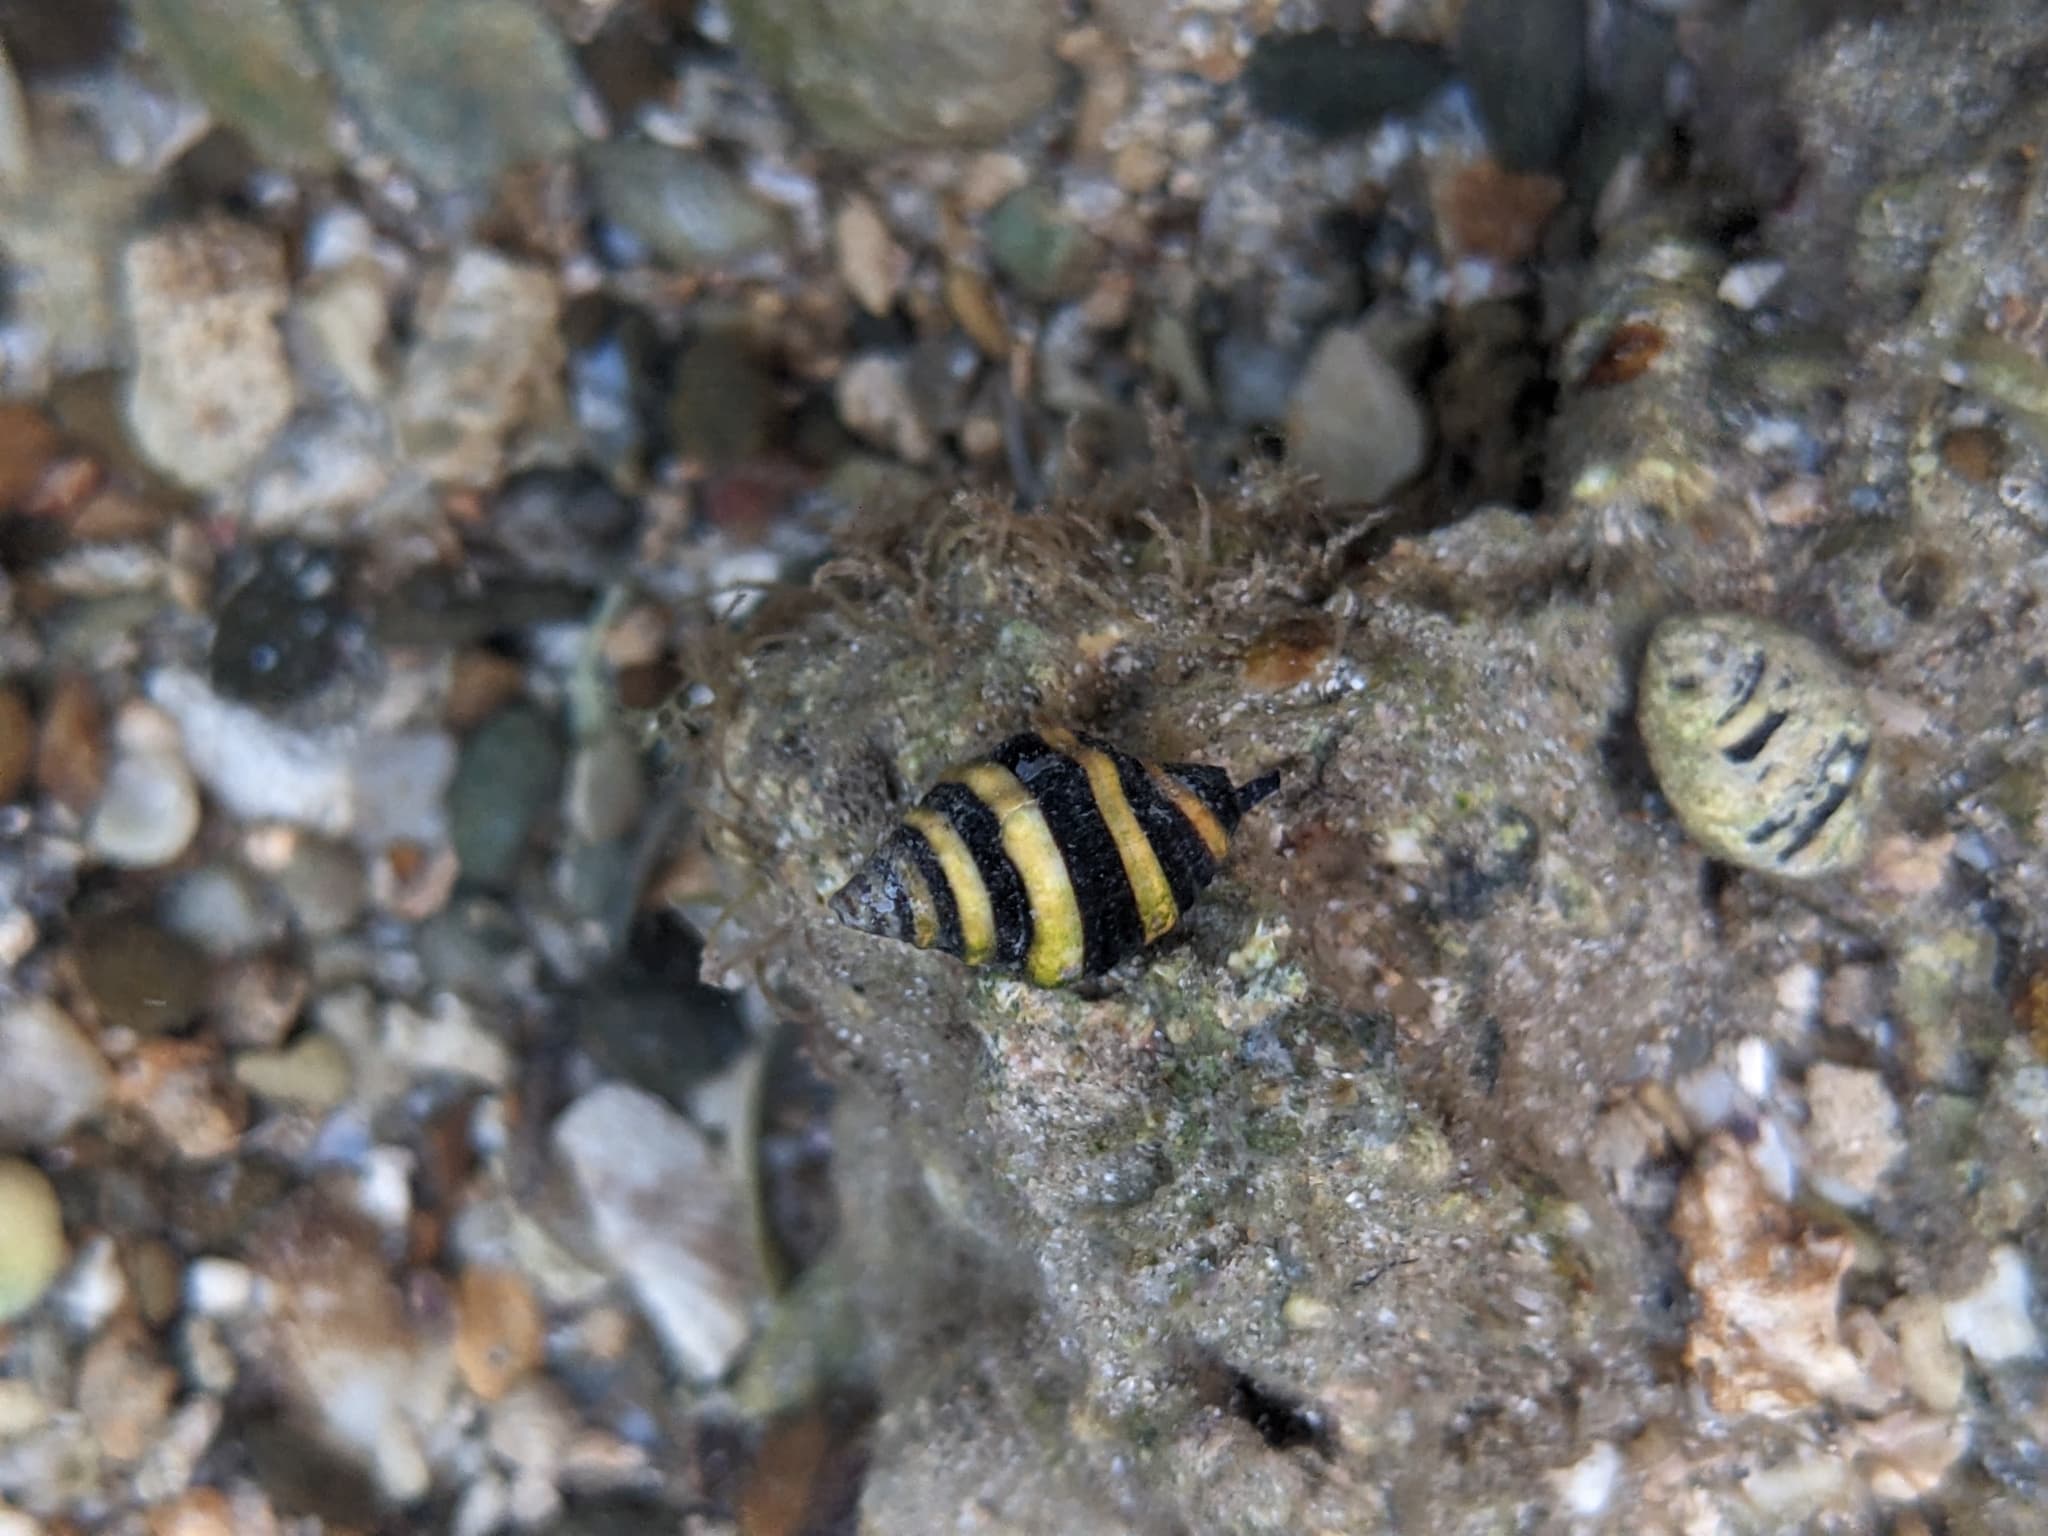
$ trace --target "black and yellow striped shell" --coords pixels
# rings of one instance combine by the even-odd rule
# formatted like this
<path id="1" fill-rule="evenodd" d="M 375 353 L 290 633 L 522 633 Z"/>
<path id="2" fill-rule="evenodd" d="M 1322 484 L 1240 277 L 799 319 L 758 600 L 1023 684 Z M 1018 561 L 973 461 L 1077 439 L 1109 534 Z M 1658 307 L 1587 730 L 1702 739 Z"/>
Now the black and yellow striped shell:
<path id="1" fill-rule="evenodd" d="M 1227 771 L 1210 765 L 1146 763 L 1091 736 L 1048 729 L 1012 736 L 987 756 L 948 770 L 831 901 L 834 916 L 851 928 L 949 954 L 970 964 L 1015 967 L 1042 987 L 1098 975 L 1172 931 L 1217 871 L 1243 814 L 1278 789 L 1277 773 L 1235 788 Z"/>
<path id="2" fill-rule="evenodd" d="M 1878 786 L 1871 713 L 1861 691 L 1821 647 L 1782 626 L 1749 616 L 1726 613 L 1669 618 L 1652 635 L 1639 684 L 1638 725 L 1660 787 L 1685 830 L 1707 851 L 1734 864 L 1796 878 L 1819 877 L 1857 865 L 1867 853 Z"/>

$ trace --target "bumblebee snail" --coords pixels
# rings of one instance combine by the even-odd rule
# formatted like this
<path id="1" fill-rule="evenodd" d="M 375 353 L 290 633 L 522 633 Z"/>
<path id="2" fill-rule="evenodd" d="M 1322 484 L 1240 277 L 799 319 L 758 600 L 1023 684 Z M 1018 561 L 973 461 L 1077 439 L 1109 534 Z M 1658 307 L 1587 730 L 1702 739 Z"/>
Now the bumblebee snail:
<path id="1" fill-rule="evenodd" d="M 1277 772 L 1234 787 L 1226 771 L 1209 765 L 1146 763 L 1092 736 L 1049 730 L 1012 736 L 987 756 L 949 769 L 830 901 L 835 917 L 854 929 L 950 954 L 970 964 L 1016 967 L 1041 987 L 1098 975 L 1170 932 L 1216 873 L 1243 814 L 1278 790 Z"/>
<path id="2" fill-rule="evenodd" d="M 1735 864 L 1797 878 L 1818 877 L 1855 866 L 1865 856 L 1878 789 L 1871 718 L 1862 694 L 1831 657 L 1811 642 L 1775 624 L 1737 613 L 1669 618 L 1654 631 L 1639 684 L 1638 725 L 1658 782 L 1683 828 L 1709 853 Z"/>

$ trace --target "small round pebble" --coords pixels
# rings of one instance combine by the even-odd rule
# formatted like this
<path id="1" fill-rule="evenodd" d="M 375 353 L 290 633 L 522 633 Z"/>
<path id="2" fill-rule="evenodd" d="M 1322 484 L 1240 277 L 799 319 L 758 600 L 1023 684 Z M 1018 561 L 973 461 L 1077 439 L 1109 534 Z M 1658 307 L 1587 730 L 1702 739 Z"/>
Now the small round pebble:
<path id="1" fill-rule="evenodd" d="M 107 864 L 136 869 L 160 868 L 175 861 L 188 849 L 200 825 L 201 805 L 196 783 L 183 762 L 171 754 L 158 752 L 126 753 L 115 760 L 87 830 L 86 841 L 91 854 Z"/>
<path id="2" fill-rule="evenodd" d="M 45 999 L 29 999 L 0 1014 L 0 1137 L 38 1147 L 59 1141 L 104 1106 L 110 1086 L 110 1072 L 98 1049 L 66 1014 Z"/>
<path id="3" fill-rule="evenodd" d="M 46 1176 L 34 1165 L 21 1159 L 0 1159 L 0 1323 L 11 1322 L 37 1305 L 59 1273 L 66 1259 L 66 1246 L 57 1194 Z"/>
<path id="4" fill-rule="evenodd" d="M 247 1052 L 235 1058 L 232 1069 L 235 1080 L 260 1099 L 325 1112 L 346 1099 L 352 1084 L 353 1068 L 346 1049 L 331 1035 L 316 1030 L 285 1049 Z"/>

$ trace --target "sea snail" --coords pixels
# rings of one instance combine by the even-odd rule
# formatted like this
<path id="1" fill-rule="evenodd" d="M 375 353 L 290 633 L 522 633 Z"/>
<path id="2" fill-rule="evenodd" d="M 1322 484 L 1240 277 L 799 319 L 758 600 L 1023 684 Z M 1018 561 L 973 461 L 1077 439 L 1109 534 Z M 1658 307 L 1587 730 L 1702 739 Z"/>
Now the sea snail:
<path id="1" fill-rule="evenodd" d="M 1216 873 L 1243 814 L 1279 789 L 1277 772 L 1235 787 L 1223 768 L 1189 763 L 1151 764 L 1085 734 L 1048 730 L 1014 735 L 986 756 L 949 769 L 830 901 L 834 916 L 851 928 L 949 954 L 970 964 L 1015 967 L 1041 987 L 1096 976 L 1172 931 Z"/>
<path id="2" fill-rule="evenodd" d="M 1852 868 L 1867 855 L 1879 784 L 1872 716 L 1861 692 L 1830 655 L 1812 642 L 1778 625 L 1745 615 L 1723 613 L 1669 618 L 1652 635 L 1639 684 L 1638 723 L 1658 784 L 1683 827 L 1710 854 L 1734 864 L 1793 878 L 1814 878 Z"/>

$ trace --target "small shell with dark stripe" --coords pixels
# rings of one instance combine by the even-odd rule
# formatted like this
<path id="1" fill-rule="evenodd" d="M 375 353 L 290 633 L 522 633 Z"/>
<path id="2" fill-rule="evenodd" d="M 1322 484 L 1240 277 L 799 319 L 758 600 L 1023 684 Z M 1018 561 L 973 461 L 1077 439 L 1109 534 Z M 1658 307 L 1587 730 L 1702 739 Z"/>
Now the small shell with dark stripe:
<path id="1" fill-rule="evenodd" d="M 1034 983 L 1051 986 L 1104 972 L 1173 930 L 1218 869 L 1243 814 L 1278 789 L 1277 773 L 1234 787 L 1226 771 L 1207 765 L 1146 763 L 1091 736 L 1051 729 L 1012 736 L 987 756 L 949 770 L 832 899 L 834 916 L 852 928 L 950 954 L 970 964 L 1018 968 Z"/>
<path id="2" fill-rule="evenodd" d="M 1685 830 L 1710 853 L 1734 864 L 1798 878 L 1816 877 L 1852 867 L 1865 857 L 1878 788 L 1872 721 L 1862 693 L 1829 655 L 1810 641 L 1775 624 L 1737 613 L 1667 619 L 1652 636 L 1639 682 L 1637 722 L 1660 787 Z"/>

